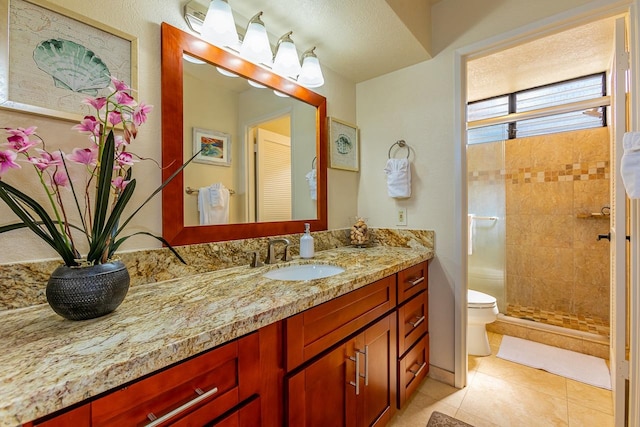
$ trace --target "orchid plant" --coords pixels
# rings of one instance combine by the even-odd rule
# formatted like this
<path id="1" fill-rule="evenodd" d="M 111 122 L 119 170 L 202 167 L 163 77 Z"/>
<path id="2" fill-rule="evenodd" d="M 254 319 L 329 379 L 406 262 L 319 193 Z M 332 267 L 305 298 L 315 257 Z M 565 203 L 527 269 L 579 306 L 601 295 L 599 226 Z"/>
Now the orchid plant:
<path id="1" fill-rule="evenodd" d="M 162 237 L 141 231 L 125 236 L 121 235 L 122 230 L 149 200 L 154 196 L 190 162 L 187 162 L 163 183 L 136 209 L 121 223 L 121 217 L 136 188 L 136 180 L 132 178 L 132 165 L 141 159 L 129 151 L 129 147 L 136 138 L 139 127 L 145 123 L 152 107 L 143 103 L 137 103 L 130 94 L 131 88 L 122 81 L 112 77 L 113 88 L 108 96 L 94 98 L 86 98 L 83 102 L 95 110 L 95 115 L 89 115 L 71 129 L 88 135 L 88 147 L 75 148 L 68 155 L 61 151 L 47 149 L 44 140 L 36 134 L 36 127 L 20 128 L 4 128 L 9 135 L 5 143 L 0 144 L 0 197 L 21 221 L 0 227 L 0 233 L 22 228 L 28 228 L 49 245 L 60 255 L 67 266 L 77 266 L 86 263 L 93 265 L 108 262 L 123 242 L 134 235 L 145 234 L 160 240 L 183 262 L 182 258 Z M 21 162 L 33 168 L 46 195 L 49 207 L 49 212 L 35 200 L 1 179 L 9 170 L 22 168 Z M 82 193 L 78 193 L 70 176 L 68 161 L 85 167 L 87 175 Z M 63 195 L 67 190 L 72 194 L 80 224 L 70 222 L 69 207 L 65 205 Z M 88 252 L 83 259 L 74 240 L 80 235 L 88 242 Z M 122 131 L 116 136 L 116 127 L 121 127 Z"/>

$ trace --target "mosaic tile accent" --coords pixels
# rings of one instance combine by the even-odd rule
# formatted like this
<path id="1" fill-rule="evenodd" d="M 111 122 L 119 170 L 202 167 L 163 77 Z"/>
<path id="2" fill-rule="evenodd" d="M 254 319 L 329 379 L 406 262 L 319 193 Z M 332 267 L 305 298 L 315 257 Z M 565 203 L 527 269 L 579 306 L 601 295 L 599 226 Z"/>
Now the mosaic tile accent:
<path id="1" fill-rule="evenodd" d="M 587 316 L 559 311 L 554 311 L 542 310 L 539 308 L 522 306 L 515 304 L 508 304 L 506 314 L 508 316 L 514 317 L 566 328 L 595 334 L 607 337 L 610 337 L 610 330 L 609 323 L 603 319 L 593 316 Z"/>
<path id="2" fill-rule="evenodd" d="M 560 168 L 556 169 L 544 169 L 527 167 L 507 170 L 503 169 L 499 170 L 476 170 L 468 172 L 468 182 L 475 182 L 480 181 L 492 184 L 501 181 L 512 184 L 543 182 L 583 181 L 609 179 L 610 168 L 609 161 L 597 161 L 595 162 L 579 163 L 567 164 Z"/>

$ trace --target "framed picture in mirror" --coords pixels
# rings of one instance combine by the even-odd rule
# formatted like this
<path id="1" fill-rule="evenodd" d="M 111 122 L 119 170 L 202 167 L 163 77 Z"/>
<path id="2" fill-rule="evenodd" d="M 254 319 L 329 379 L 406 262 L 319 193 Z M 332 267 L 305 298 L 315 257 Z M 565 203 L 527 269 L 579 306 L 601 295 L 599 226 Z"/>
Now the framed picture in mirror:
<path id="1" fill-rule="evenodd" d="M 223 166 L 231 166 L 231 160 L 230 151 L 231 136 L 227 133 L 204 129 L 193 127 L 193 155 L 197 155 L 193 161 L 198 163 L 202 163 Z"/>
<path id="2" fill-rule="evenodd" d="M 329 166 L 332 168 L 359 172 L 359 149 L 358 130 L 357 126 L 331 117 L 329 117 L 329 149 L 330 159 Z"/>

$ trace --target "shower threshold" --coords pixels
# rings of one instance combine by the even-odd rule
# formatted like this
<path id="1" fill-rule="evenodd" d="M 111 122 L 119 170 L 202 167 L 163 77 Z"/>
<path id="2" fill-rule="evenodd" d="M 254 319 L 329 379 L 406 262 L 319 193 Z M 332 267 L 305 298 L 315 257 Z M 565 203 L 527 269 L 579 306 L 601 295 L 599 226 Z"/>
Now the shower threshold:
<path id="1" fill-rule="evenodd" d="M 610 334 L 610 328 L 608 322 L 596 317 L 571 314 L 566 312 L 541 310 L 536 308 L 509 304 L 507 307 L 506 315 L 510 317 L 531 321 L 538 323 L 550 325 L 596 335 L 609 338 Z"/>

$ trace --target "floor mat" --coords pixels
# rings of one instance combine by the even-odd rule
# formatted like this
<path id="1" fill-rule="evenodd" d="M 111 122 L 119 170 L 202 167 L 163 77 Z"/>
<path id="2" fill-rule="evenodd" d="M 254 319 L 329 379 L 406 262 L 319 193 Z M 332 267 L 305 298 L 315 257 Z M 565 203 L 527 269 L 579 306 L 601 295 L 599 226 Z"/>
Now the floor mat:
<path id="1" fill-rule="evenodd" d="M 504 335 L 497 357 L 542 370 L 581 382 L 605 389 L 611 389 L 610 371 L 604 359 L 518 338 Z"/>
<path id="2" fill-rule="evenodd" d="M 434 411 L 431 416 L 426 427 L 474 427 L 467 423 L 461 421 L 457 419 L 437 411 Z"/>

